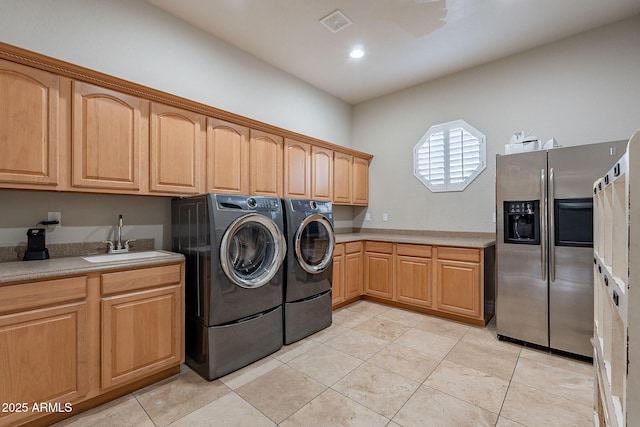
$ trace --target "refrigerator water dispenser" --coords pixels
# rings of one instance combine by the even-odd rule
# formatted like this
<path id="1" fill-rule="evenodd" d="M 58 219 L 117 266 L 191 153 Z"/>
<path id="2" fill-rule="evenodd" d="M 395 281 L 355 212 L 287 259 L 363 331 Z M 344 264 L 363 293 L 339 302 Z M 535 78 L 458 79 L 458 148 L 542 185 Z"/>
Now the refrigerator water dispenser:
<path id="1" fill-rule="evenodd" d="M 504 201 L 504 243 L 540 245 L 540 213 L 539 200 L 529 200 L 527 201 Z"/>

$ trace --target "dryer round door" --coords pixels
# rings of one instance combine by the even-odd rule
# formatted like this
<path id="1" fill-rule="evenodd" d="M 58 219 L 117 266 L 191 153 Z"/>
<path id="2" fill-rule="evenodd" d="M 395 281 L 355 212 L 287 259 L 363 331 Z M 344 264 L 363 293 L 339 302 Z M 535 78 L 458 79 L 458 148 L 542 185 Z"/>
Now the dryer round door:
<path id="1" fill-rule="evenodd" d="M 243 288 L 258 288 L 270 282 L 276 274 L 284 259 L 286 251 L 286 243 L 281 231 L 271 219 L 262 215 L 251 213 L 243 216 L 235 220 L 227 229 L 222 239 L 220 250 L 220 260 L 222 268 L 228 278 L 234 283 Z"/>
<path id="2" fill-rule="evenodd" d="M 307 272 L 313 274 L 317 274 L 325 270 L 333 261 L 333 255 L 335 239 L 332 225 L 325 216 L 318 214 L 307 216 L 300 225 L 296 233 L 295 242 L 295 252 L 299 265 Z"/>

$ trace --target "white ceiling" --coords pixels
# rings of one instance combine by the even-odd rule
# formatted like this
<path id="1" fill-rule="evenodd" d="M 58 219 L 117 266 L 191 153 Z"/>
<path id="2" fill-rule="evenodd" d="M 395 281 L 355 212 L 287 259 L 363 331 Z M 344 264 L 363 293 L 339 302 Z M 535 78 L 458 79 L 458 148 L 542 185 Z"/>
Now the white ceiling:
<path id="1" fill-rule="evenodd" d="M 146 0 L 152 4 L 277 67 L 349 103 L 353 104 L 522 51 L 635 15 L 640 13 L 640 0 Z M 337 9 L 341 11 L 354 23 L 335 34 L 320 24 L 319 20 Z M 349 59 L 348 53 L 354 45 L 361 45 L 367 54 L 360 60 Z"/>

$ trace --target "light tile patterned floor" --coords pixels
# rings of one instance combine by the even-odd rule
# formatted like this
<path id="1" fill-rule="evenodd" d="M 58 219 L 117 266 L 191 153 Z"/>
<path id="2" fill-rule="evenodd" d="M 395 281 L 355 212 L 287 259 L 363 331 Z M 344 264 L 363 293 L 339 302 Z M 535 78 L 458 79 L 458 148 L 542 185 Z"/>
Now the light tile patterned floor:
<path id="1" fill-rule="evenodd" d="M 501 427 L 524 426 L 592 426 L 593 377 L 591 365 L 497 340 L 493 323 L 486 328 L 479 328 L 365 301 L 360 301 L 334 312 L 332 326 L 249 366 L 212 382 L 207 382 L 184 365 L 178 375 L 59 423 L 59 426 L 269 426 L 295 427 L 373 426 L 494 426 Z"/>

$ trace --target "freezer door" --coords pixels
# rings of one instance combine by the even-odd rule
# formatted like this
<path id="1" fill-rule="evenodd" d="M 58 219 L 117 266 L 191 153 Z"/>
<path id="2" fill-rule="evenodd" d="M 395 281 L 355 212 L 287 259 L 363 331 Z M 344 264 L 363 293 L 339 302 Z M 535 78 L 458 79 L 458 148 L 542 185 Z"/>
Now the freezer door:
<path id="1" fill-rule="evenodd" d="M 496 317 L 498 335 L 548 347 L 548 297 L 547 276 L 546 215 L 547 155 L 545 150 L 497 157 L 496 182 L 496 197 L 497 241 L 496 248 L 497 282 Z M 540 213 L 539 218 L 540 242 L 536 244 L 505 243 L 504 201 L 539 201 Z"/>
<path id="2" fill-rule="evenodd" d="M 549 314 L 550 348 L 588 357 L 592 356 L 593 350 L 589 340 L 593 335 L 593 250 L 592 225 L 586 220 L 593 214 L 586 211 L 588 207 L 585 201 L 592 198 L 593 182 L 609 170 L 625 151 L 626 142 L 595 144 L 549 150 L 548 155 L 549 180 L 548 184 L 549 212 Z M 568 223 L 575 228 L 579 221 L 586 234 L 573 230 L 565 233 L 559 227 Z M 567 243 L 573 240 L 579 240 L 584 244 L 578 245 Z M 578 235 L 580 239 L 572 239 L 570 234 Z M 562 235 L 570 237 L 563 239 Z M 590 241 L 590 245 L 583 242 Z"/>

